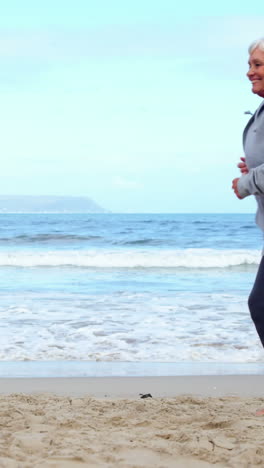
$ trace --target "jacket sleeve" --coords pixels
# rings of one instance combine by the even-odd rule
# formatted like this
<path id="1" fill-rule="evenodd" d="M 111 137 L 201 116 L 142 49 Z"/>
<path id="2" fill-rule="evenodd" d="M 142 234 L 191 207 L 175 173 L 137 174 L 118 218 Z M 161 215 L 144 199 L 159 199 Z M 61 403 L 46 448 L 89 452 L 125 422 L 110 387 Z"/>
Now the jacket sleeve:
<path id="1" fill-rule="evenodd" d="M 238 181 L 238 191 L 241 197 L 244 198 L 250 195 L 264 195 L 264 163 L 255 168 L 251 169 L 248 174 L 243 175 Z"/>

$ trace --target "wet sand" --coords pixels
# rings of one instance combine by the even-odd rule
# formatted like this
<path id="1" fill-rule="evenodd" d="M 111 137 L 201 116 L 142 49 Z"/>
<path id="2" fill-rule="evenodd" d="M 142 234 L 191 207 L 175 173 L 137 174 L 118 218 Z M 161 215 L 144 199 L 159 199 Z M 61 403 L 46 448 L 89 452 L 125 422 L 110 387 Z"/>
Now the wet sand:
<path id="1" fill-rule="evenodd" d="M 264 396 L 264 375 L 211 375 L 207 376 L 179 376 L 157 377 L 102 377 L 72 378 L 0 378 L 0 394 L 22 393 L 48 392 L 63 395 L 79 396 L 88 395 L 97 398 L 138 398 L 139 393 L 151 393 L 156 397 L 172 397 L 184 394 L 200 396 L 228 396 L 233 395 L 254 397 L 252 396 Z"/>

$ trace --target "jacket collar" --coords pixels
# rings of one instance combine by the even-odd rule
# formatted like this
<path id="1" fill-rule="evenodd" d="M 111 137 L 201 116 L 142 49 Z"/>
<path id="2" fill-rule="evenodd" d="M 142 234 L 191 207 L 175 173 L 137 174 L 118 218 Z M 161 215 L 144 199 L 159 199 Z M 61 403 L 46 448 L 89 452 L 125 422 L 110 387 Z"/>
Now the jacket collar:
<path id="1" fill-rule="evenodd" d="M 255 112 L 251 117 L 248 122 L 243 132 L 243 146 L 245 146 L 245 141 L 248 130 L 252 123 L 254 122 L 256 116 L 257 118 L 264 110 L 264 101 L 262 101 L 262 102 L 258 108 Z"/>

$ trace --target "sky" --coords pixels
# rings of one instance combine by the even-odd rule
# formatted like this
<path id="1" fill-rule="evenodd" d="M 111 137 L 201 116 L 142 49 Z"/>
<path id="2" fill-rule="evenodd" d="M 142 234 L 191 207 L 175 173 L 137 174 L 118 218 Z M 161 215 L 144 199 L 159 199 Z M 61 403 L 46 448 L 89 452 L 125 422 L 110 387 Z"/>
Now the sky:
<path id="1" fill-rule="evenodd" d="M 264 35 L 264 10 L 263 1 L 256 0 L 253 5 L 242 1 L 207 2 L 191 0 L 180 5 L 174 0 L 48 0 L 44 2 L 33 0 L 10 0 L 1 6 L 0 27 L 0 75 L 1 129 L 0 147 L 1 155 L 0 195 L 51 195 L 88 196 L 106 209 L 115 212 L 191 212 L 255 212 L 255 201 L 253 197 L 238 201 L 231 189 L 232 179 L 240 175 L 236 166 L 243 154 L 242 131 L 249 117 L 243 113 L 248 110 L 252 112 L 259 106 L 261 99 L 251 93 L 251 86 L 246 76 L 249 43 Z"/>

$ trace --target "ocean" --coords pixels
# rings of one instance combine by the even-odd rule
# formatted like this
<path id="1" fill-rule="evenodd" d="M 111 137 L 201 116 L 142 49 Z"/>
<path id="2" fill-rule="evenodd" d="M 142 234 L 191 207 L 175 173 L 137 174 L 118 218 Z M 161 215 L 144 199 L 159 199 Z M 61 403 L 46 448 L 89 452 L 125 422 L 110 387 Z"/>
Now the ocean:
<path id="1" fill-rule="evenodd" d="M 1 292 L 0 315 L 0 361 L 79 361 L 167 363 L 180 362 L 251 363 L 264 361 L 263 351 L 247 308 L 247 297 L 253 284 L 262 249 L 262 234 L 255 225 L 253 214 L 0 214 L 0 286 Z"/>

